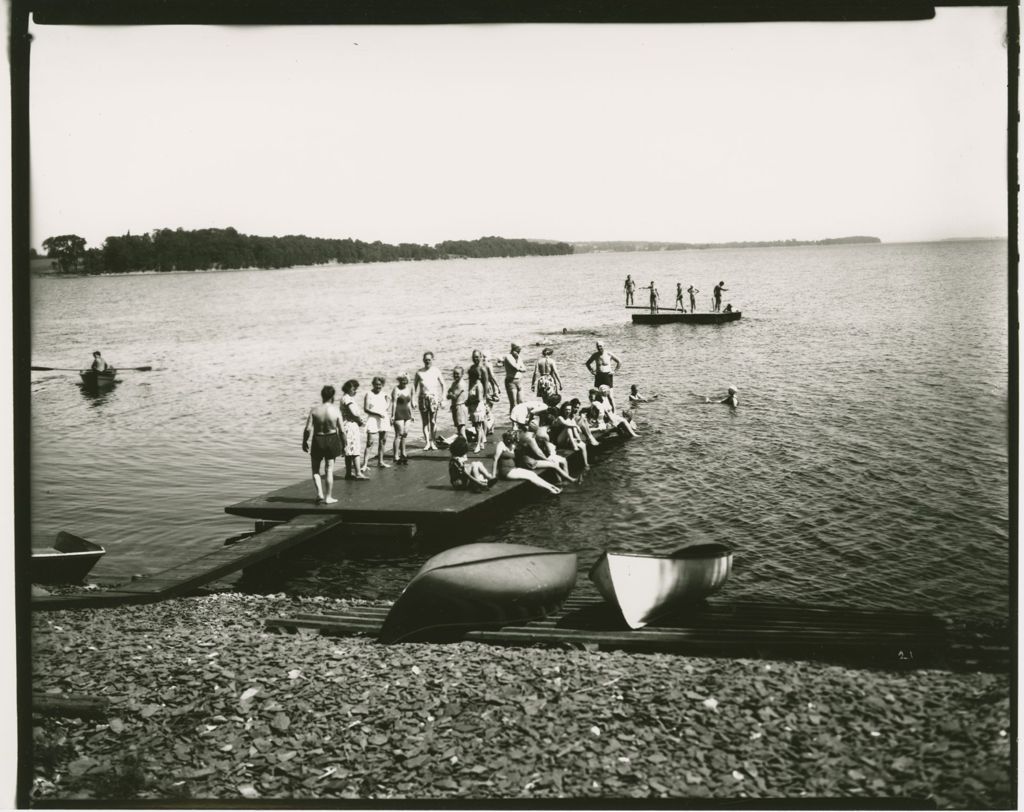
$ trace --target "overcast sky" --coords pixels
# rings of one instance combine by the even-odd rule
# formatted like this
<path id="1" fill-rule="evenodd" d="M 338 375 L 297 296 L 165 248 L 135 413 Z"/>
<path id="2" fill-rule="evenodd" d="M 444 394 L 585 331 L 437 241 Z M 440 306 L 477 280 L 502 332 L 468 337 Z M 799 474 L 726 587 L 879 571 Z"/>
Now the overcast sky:
<path id="1" fill-rule="evenodd" d="M 490 235 L 575 240 L 721 241 L 875 235 L 888 242 L 1006 234 L 1007 59 L 1004 8 L 938 9 L 935 20 L 903 23 L 785 23 L 710 25 L 521 25 L 373 27 L 32 27 L 31 106 L 34 247 L 48 236 L 77 232 L 95 247 L 107 236 L 172 228 L 234 227 L 249 234 L 289 234 L 425 243 Z"/>

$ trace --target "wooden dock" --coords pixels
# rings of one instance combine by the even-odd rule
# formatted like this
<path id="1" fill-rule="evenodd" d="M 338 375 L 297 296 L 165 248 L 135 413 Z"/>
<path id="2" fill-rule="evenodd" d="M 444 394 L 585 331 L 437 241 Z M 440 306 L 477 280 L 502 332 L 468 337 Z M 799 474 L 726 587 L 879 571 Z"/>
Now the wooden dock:
<path id="1" fill-rule="evenodd" d="M 616 609 L 600 599 L 570 598 L 560 611 L 543 620 L 497 628 L 465 631 L 459 639 L 504 646 L 546 645 L 592 649 L 605 649 L 717 656 L 790 657 L 801 659 L 851 660 L 894 667 L 921 667 L 941 660 L 950 653 L 946 624 L 932 614 L 897 610 L 875 611 L 756 602 L 711 602 L 638 630 L 629 630 Z M 344 614 L 304 615 L 266 618 L 267 629 L 289 632 L 307 631 L 327 635 L 362 635 L 376 639 L 390 607 L 350 607 Z"/>
<path id="2" fill-rule="evenodd" d="M 66 595 L 32 596 L 31 603 L 32 610 L 47 610 L 81 608 L 99 608 L 131 604 L 151 603 L 188 594 L 231 573 L 252 566 L 340 527 L 345 519 L 337 515 L 306 515 L 274 526 L 232 545 L 225 546 L 199 557 L 112 590 Z"/>
<path id="3" fill-rule="evenodd" d="M 334 495 L 338 502 L 331 505 L 316 505 L 313 485 L 310 477 L 281 489 L 225 507 L 226 513 L 258 519 L 286 520 L 299 515 L 339 515 L 352 522 L 411 523 L 426 531 L 458 524 L 464 526 L 490 520 L 542 493 L 536 486 L 521 480 L 496 482 L 486 493 L 453 490 L 448 475 L 449 452 L 443 449 L 438 451 L 410 451 L 410 464 L 381 469 L 371 464 L 368 481 L 358 481 L 335 477 Z M 596 434 L 601 445 L 588 449 L 592 461 L 625 440 L 617 430 Z M 481 454 L 470 454 L 471 459 L 479 459 L 490 469 L 494 451 L 493 437 Z M 567 457 L 571 474 L 577 475 L 583 467 L 580 452 L 571 452 Z M 555 481 L 555 475 L 549 471 L 540 474 L 550 481 Z"/>
<path id="4" fill-rule="evenodd" d="M 676 310 L 662 309 L 652 312 L 649 307 L 628 306 L 625 309 L 643 311 L 631 314 L 631 319 L 634 324 L 652 324 L 675 323 L 702 324 L 717 324 L 741 319 L 741 311 L 717 312 L 684 312 Z"/>

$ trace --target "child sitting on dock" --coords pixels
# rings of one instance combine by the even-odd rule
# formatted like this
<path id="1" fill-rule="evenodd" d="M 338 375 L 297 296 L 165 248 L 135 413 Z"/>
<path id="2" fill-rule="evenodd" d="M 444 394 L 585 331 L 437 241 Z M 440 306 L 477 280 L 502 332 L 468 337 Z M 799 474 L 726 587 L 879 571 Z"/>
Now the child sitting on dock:
<path id="1" fill-rule="evenodd" d="M 450 446 L 449 476 L 452 486 L 457 490 L 467 490 L 478 493 L 489 489 L 495 478 L 489 475 L 483 463 L 468 458 L 469 448 L 467 440 L 463 437 L 457 436 Z"/>

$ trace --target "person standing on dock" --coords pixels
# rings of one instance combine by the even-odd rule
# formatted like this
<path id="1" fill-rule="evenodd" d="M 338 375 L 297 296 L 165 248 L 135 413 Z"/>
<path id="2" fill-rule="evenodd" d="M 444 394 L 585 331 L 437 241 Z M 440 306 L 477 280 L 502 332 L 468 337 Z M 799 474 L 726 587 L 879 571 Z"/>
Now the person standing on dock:
<path id="1" fill-rule="evenodd" d="M 393 446 L 393 460 L 396 465 L 408 465 L 408 459 L 405 446 L 409 423 L 412 419 L 412 404 L 413 396 L 407 375 L 403 374 L 397 376 L 397 384 L 392 390 L 390 402 L 390 418 L 395 431 L 395 436 Z"/>
<path id="2" fill-rule="evenodd" d="M 658 312 L 658 304 L 660 297 L 660 295 L 655 285 L 653 279 L 648 286 L 642 288 L 650 291 L 649 297 L 650 311 L 652 314 Z"/>
<path id="3" fill-rule="evenodd" d="M 690 299 L 691 309 L 691 313 L 696 313 L 696 294 L 700 292 L 699 289 L 697 289 L 691 284 L 687 290 Z"/>
<path id="4" fill-rule="evenodd" d="M 344 452 L 346 464 L 346 479 L 364 480 L 369 479 L 362 473 L 361 460 L 363 452 L 363 428 L 366 423 L 365 415 L 359 406 L 355 397 L 359 386 L 358 380 L 352 379 L 345 382 L 342 387 L 341 408 L 341 416 L 342 436 L 344 440 Z"/>
<path id="5" fill-rule="evenodd" d="M 441 373 L 433 366 L 434 352 L 427 351 L 423 356 L 423 368 L 417 371 L 414 376 L 413 388 L 420 412 L 423 426 L 424 450 L 433 450 L 437 448 L 434 441 L 437 416 L 444 394 L 445 388 Z"/>
<path id="6" fill-rule="evenodd" d="M 713 298 L 714 304 L 713 308 L 714 312 L 719 312 L 721 305 L 721 294 L 729 289 L 724 288 L 724 281 L 720 281 L 714 288 L 713 293 Z"/>
<path id="7" fill-rule="evenodd" d="M 390 467 L 384 460 L 388 424 L 391 407 L 391 397 L 382 390 L 386 380 L 380 376 L 374 376 L 371 383 L 371 390 L 364 395 L 363 402 L 363 411 L 367 414 L 366 431 L 366 445 L 364 449 L 362 464 L 362 471 L 368 470 L 368 458 L 376 446 L 377 461 L 380 468 L 386 468 Z"/>
<path id="8" fill-rule="evenodd" d="M 336 390 L 332 385 L 325 385 L 321 390 L 322 403 L 312 408 L 307 419 L 303 435 L 302 450 L 311 455 L 312 476 L 316 492 L 316 503 L 334 504 L 338 500 L 332 497 L 334 460 L 341 455 L 342 416 L 334 401 Z M 322 460 L 326 466 L 322 481 L 320 469 Z"/>
<path id="9" fill-rule="evenodd" d="M 513 408 L 521 402 L 521 377 L 526 368 L 520 359 L 521 346 L 513 342 L 510 347 L 510 352 L 505 355 L 502 360 L 505 372 L 505 387 L 509 400 L 510 415 Z"/>
<path id="10" fill-rule="evenodd" d="M 594 386 L 599 387 L 603 385 L 613 387 L 613 373 L 618 371 L 620 364 L 619 359 L 613 354 L 605 349 L 602 341 L 597 341 L 595 350 L 584 364 L 594 377 Z"/>
<path id="11" fill-rule="evenodd" d="M 559 377 L 556 365 L 552 357 L 554 352 L 552 348 L 547 347 L 542 350 L 542 357 L 536 363 L 531 386 L 539 399 L 546 400 L 549 396 L 560 394 L 562 387 L 562 383 Z"/>
<path id="12" fill-rule="evenodd" d="M 471 357 L 473 363 L 470 370 L 475 368 L 484 391 L 485 429 L 484 441 L 493 426 L 493 419 L 491 415 L 492 405 L 500 400 L 499 388 L 490 365 L 487 360 L 487 354 L 479 350 L 473 350 Z M 468 374 L 472 374 L 471 370 Z"/>
<path id="13" fill-rule="evenodd" d="M 634 292 L 637 284 L 632 280 L 631 275 L 627 274 L 624 285 L 624 289 L 626 296 L 626 306 L 628 307 L 634 304 Z"/>
<path id="14" fill-rule="evenodd" d="M 683 292 L 681 284 L 677 282 L 677 286 L 674 307 L 674 309 L 676 305 L 684 314 L 686 312 L 684 302 L 683 296 Z"/>

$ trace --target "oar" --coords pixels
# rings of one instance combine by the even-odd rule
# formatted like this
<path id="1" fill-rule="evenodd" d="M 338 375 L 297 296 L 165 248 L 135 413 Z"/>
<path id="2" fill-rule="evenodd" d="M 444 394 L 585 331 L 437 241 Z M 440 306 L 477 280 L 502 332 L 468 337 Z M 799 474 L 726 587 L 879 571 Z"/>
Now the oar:
<path id="1" fill-rule="evenodd" d="M 82 368 L 59 368 L 43 366 L 31 366 L 31 371 L 73 371 L 78 372 L 82 371 Z M 151 371 L 153 368 L 147 365 L 146 366 L 126 367 L 115 367 L 116 371 Z"/>

